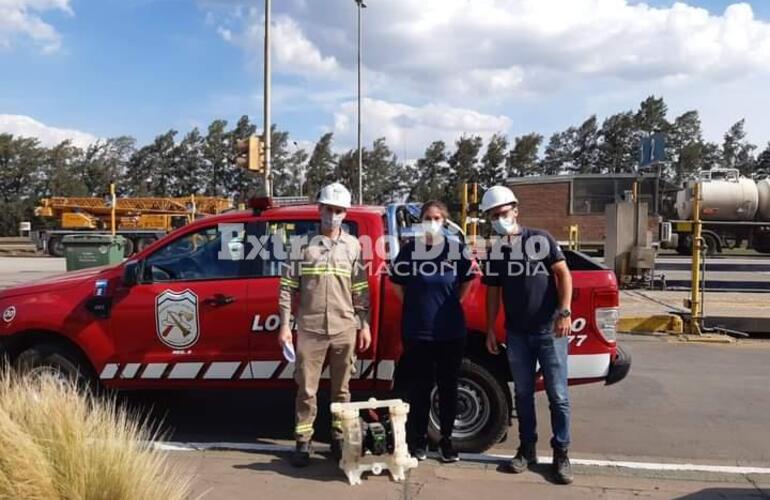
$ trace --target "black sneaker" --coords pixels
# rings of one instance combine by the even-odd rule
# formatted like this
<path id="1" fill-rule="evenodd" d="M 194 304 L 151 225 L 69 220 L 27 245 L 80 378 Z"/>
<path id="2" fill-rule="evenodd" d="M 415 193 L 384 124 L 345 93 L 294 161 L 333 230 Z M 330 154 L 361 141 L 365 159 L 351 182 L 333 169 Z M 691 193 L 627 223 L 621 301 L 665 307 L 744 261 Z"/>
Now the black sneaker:
<path id="1" fill-rule="evenodd" d="M 442 438 L 439 443 L 440 460 L 445 463 L 451 463 L 456 462 L 460 460 L 459 455 L 455 449 L 452 443 L 451 438 Z"/>
<path id="2" fill-rule="evenodd" d="M 301 442 L 297 441 L 295 449 L 290 460 L 292 466 L 297 467 L 305 467 L 309 465 L 310 461 L 311 446 L 310 442 Z"/>
<path id="3" fill-rule="evenodd" d="M 342 439 L 338 438 L 332 438 L 330 445 L 331 455 L 332 459 L 337 461 L 341 460 L 342 456 Z"/>
<path id="4" fill-rule="evenodd" d="M 413 443 L 409 447 L 409 453 L 419 461 L 424 461 L 427 457 L 427 440 L 428 439 L 424 438 L 413 439 Z"/>
<path id="5" fill-rule="evenodd" d="M 518 449 L 516 455 L 504 466 L 504 470 L 508 472 L 517 474 L 525 471 L 532 465 L 537 464 L 537 457 L 535 444 L 526 444 L 522 443 Z"/>
<path id="6" fill-rule="evenodd" d="M 571 469 L 571 466 L 566 449 L 554 449 L 553 457 L 552 470 L 557 483 L 566 485 L 572 483 L 574 479 Z"/>

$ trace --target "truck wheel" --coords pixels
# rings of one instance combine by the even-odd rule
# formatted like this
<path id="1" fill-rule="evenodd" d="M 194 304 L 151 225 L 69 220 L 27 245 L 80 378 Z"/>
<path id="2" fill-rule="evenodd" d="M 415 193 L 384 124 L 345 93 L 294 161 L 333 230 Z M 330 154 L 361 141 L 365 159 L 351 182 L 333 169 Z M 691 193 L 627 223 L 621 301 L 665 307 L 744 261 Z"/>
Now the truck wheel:
<path id="1" fill-rule="evenodd" d="M 92 390 L 96 388 L 96 378 L 91 368 L 78 352 L 66 345 L 54 343 L 41 343 L 25 350 L 16 358 L 15 365 L 19 373 L 30 376 L 51 375 L 63 381 L 74 381 L 80 388 Z"/>
<path id="2" fill-rule="evenodd" d="M 126 236 L 125 241 L 124 251 L 123 253 L 125 258 L 129 257 L 135 253 L 135 244 L 133 240 L 127 237 Z"/>
<path id="3" fill-rule="evenodd" d="M 678 242 L 676 250 L 679 255 L 684 255 L 684 256 L 692 254 L 692 237 L 688 234 L 679 234 Z"/>
<path id="4" fill-rule="evenodd" d="M 713 234 L 709 233 L 704 233 L 703 236 L 704 241 L 707 246 L 706 255 L 711 256 L 721 253 L 721 246 L 718 237 Z"/>
<path id="5" fill-rule="evenodd" d="M 48 240 L 48 244 L 47 249 L 50 256 L 57 257 L 65 257 L 65 249 L 61 237 L 50 237 Z"/>
<path id="6" fill-rule="evenodd" d="M 142 237 L 137 240 L 136 249 L 137 253 L 142 251 L 147 247 L 154 243 L 157 239 L 153 237 Z"/>
<path id="7" fill-rule="evenodd" d="M 461 371 L 458 386 L 458 409 L 452 439 L 456 448 L 463 452 L 483 452 L 501 441 L 507 431 L 509 410 L 506 395 L 500 383 L 487 369 L 473 361 L 466 358 L 462 362 Z M 428 433 L 431 440 L 437 442 L 440 438 L 439 420 L 438 391 L 433 389 Z"/>

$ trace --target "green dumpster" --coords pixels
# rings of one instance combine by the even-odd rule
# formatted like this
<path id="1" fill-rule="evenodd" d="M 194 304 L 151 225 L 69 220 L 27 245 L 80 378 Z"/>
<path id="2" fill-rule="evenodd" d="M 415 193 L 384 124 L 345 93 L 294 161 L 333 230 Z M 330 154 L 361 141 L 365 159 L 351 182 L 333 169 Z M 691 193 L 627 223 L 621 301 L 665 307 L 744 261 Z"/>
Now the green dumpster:
<path id="1" fill-rule="evenodd" d="M 66 236 L 61 240 L 65 250 L 66 264 L 67 271 L 77 270 L 87 268 L 118 263 L 122 261 L 126 242 L 125 237 L 103 234 L 75 234 Z"/>

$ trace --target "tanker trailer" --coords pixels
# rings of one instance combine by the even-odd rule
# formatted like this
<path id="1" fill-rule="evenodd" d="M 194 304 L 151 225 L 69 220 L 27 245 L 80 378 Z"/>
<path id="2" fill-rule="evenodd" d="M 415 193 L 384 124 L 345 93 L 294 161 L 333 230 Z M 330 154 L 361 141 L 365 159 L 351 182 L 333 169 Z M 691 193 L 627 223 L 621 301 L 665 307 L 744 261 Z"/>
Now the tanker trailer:
<path id="1" fill-rule="evenodd" d="M 671 221 L 673 233 L 677 235 L 676 249 L 681 254 L 690 254 L 692 242 L 691 238 L 692 202 L 693 187 L 696 182 L 701 182 L 701 219 L 703 223 L 703 236 L 709 254 L 720 253 L 723 249 L 739 247 L 745 243 L 747 247 L 763 253 L 770 253 L 770 180 L 766 179 L 758 183 L 751 179 L 741 176 L 737 169 L 713 169 L 700 172 L 695 178 L 686 182 L 676 197 L 676 209 L 678 220 Z"/>

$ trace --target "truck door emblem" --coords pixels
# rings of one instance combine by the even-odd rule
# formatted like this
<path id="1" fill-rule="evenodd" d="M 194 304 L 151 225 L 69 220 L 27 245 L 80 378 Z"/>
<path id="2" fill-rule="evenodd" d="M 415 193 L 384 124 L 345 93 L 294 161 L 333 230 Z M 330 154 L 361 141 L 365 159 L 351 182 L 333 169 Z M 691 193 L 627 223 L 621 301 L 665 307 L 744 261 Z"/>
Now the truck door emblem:
<path id="1" fill-rule="evenodd" d="M 156 315 L 156 330 L 158 337 L 162 343 L 174 349 L 182 349 L 190 347 L 196 343 L 199 338 L 198 296 L 188 289 L 182 292 L 167 290 L 157 296 L 155 305 Z"/>
<path id="2" fill-rule="evenodd" d="M 4 310 L 2 317 L 4 322 L 9 323 L 13 321 L 16 315 L 16 310 L 15 306 L 10 306 Z"/>

